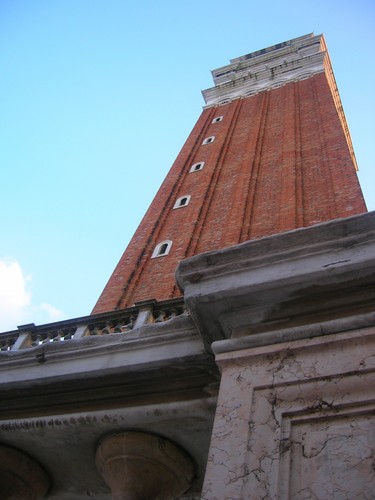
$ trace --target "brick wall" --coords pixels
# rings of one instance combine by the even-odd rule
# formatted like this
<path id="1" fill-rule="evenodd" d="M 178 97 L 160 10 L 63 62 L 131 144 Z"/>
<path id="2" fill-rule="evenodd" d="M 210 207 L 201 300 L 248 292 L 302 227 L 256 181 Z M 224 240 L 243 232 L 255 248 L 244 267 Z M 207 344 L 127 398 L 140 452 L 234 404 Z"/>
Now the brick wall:
<path id="1" fill-rule="evenodd" d="M 205 109 L 177 158 L 94 308 L 95 313 L 131 306 L 137 301 L 154 298 L 162 300 L 180 295 L 175 285 L 174 272 L 180 260 L 195 254 L 236 244 L 248 240 L 341 217 L 346 217 L 366 211 L 351 155 L 325 74 L 321 73 L 312 77 L 221 106 Z M 170 252 L 166 257 L 150 258 L 156 244 L 164 240 L 174 241 Z M 184 195 L 191 195 L 190 203 L 186 207 L 173 209 L 176 199 Z M 202 170 L 190 173 L 191 165 L 200 161 L 206 162 Z M 203 138 L 214 135 L 214 143 L 202 145 Z M 224 116 L 221 122 L 212 123 L 213 117 Z"/>

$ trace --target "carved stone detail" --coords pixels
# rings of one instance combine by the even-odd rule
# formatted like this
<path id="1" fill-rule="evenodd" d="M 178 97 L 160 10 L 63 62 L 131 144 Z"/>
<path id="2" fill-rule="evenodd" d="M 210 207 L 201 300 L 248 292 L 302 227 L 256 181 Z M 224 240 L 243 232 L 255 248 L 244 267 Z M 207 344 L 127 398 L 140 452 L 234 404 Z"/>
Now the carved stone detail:
<path id="1" fill-rule="evenodd" d="M 33 459 L 18 449 L 3 445 L 0 445 L 0 498 L 3 500 L 37 500 L 43 498 L 50 486 L 50 481 L 44 469 Z"/>
<path id="2" fill-rule="evenodd" d="M 141 432 L 124 432 L 107 436 L 102 439 L 98 446 L 96 454 L 96 463 L 98 470 L 111 489 L 113 500 L 139 500 L 143 499 L 164 500 L 172 499 L 187 491 L 193 479 L 194 473 L 194 466 L 192 461 L 185 451 L 169 441 L 159 436 Z"/>
<path id="3" fill-rule="evenodd" d="M 215 87 L 202 91 L 207 107 L 219 105 L 229 101 L 279 87 L 290 82 L 302 80 L 326 70 L 330 71 L 329 62 L 326 55 L 326 49 L 324 39 L 322 35 L 315 36 L 311 34 L 293 39 L 283 43 L 231 60 L 230 64 L 212 71 Z"/>

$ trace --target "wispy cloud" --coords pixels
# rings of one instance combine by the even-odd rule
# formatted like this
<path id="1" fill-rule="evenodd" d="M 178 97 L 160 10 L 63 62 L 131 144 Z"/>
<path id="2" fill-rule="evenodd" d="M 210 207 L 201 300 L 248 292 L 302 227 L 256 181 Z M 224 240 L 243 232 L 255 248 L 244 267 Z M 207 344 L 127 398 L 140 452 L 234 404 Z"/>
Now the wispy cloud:
<path id="1" fill-rule="evenodd" d="M 46 312 L 51 321 L 58 321 L 64 318 L 64 313 L 54 306 L 47 303 L 43 303 L 39 306 L 41 310 Z"/>
<path id="2" fill-rule="evenodd" d="M 64 318 L 64 313 L 54 306 L 45 302 L 38 304 L 33 304 L 32 295 L 30 288 L 32 276 L 25 275 L 20 265 L 16 260 L 9 258 L 4 258 L 0 260 L 0 331 L 11 330 L 24 323 L 34 322 L 38 324 L 56 321 Z"/>

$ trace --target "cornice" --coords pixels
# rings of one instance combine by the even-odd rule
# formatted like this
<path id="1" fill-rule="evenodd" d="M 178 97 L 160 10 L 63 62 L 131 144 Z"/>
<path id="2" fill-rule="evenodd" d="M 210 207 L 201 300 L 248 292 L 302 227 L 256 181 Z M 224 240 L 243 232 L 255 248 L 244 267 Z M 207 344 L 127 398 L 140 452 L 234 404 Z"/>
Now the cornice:
<path id="1" fill-rule="evenodd" d="M 119 370 L 131 371 L 145 364 L 150 368 L 152 364 L 158 365 L 171 362 L 178 352 L 178 358 L 204 355 L 204 348 L 200 337 L 189 316 L 181 316 L 164 323 L 146 325 L 134 331 L 112 335 L 84 337 L 80 339 L 62 342 L 52 342 L 17 351 L 7 351 L 1 352 L 0 359 L 1 387 L 5 384 L 36 380 L 48 379 L 56 377 L 69 377 L 72 373 L 75 378 L 80 374 L 87 376 L 91 373 Z M 107 364 L 110 356 L 111 362 Z M 43 362 L 40 361 L 43 356 Z"/>
<path id="2" fill-rule="evenodd" d="M 305 79 L 325 71 L 324 59 L 326 54 L 324 42 L 322 35 L 317 36 L 307 35 L 281 44 L 232 60 L 231 64 L 212 71 L 215 87 L 207 89 L 202 92 L 207 107 L 224 104 L 234 99 L 250 96 L 266 90 L 277 88 L 291 82 Z"/>
<path id="3" fill-rule="evenodd" d="M 275 337 L 279 342 L 304 337 L 309 337 L 374 326 L 375 316 L 373 310 L 374 301 L 375 251 L 374 243 L 375 227 L 375 212 L 336 220 L 247 242 L 226 249 L 201 254 L 181 262 L 176 272 L 177 282 L 183 293 L 193 319 L 208 346 L 214 341 L 238 337 L 251 337 L 251 343 L 275 343 Z"/>

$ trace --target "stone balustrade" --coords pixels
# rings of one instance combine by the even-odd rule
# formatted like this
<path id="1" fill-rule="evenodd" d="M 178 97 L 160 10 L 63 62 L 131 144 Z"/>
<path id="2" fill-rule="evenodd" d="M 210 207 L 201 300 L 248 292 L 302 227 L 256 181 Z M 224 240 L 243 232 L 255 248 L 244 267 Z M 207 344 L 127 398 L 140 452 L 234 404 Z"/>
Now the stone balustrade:
<path id="1" fill-rule="evenodd" d="M 64 342 L 85 337 L 119 334 L 129 332 L 147 324 L 161 323 L 183 314 L 188 314 L 182 298 L 160 302 L 153 300 L 139 302 L 134 307 L 63 321 L 37 326 L 33 323 L 19 326 L 17 330 L 0 333 L 0 351 L 16 351 L 22 349 L 31 348 L 52 342 Z"/>

